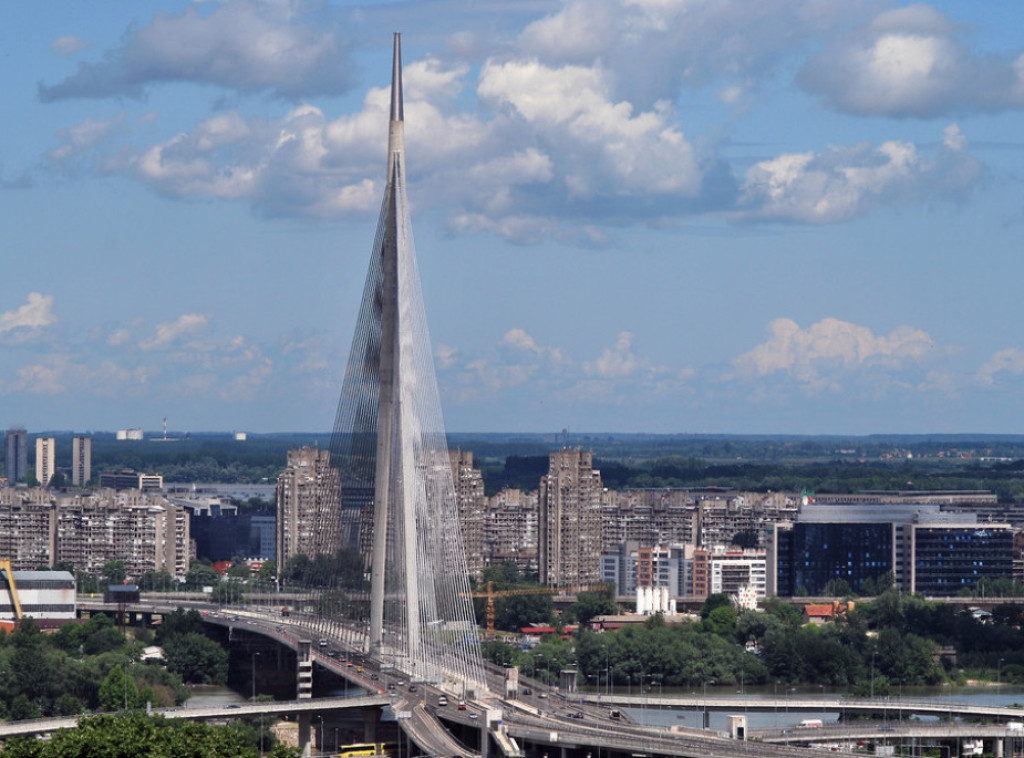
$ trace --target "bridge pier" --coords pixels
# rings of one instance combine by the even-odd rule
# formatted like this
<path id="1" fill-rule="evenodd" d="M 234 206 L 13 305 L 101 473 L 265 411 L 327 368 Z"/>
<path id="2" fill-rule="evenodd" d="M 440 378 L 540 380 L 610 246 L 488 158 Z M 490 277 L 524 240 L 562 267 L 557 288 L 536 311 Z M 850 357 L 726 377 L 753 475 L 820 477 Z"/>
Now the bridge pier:
<path id="1" fill-rule="evenodd" d="M 305 758 L 309 758 L 312 754 L 312 745 L 311 738 L 312 734 L 311 721 L 311 714 L 307 711 L 299 712 L 298 719 L 298 744 L 301 754 Z"/>
<path id="2" fill-rule="evenodd" d="M 993 758 L 1003 758 L 1004 752 L 1004 740 L 999 738 L 993 739 L 993 753 L 992 751 Z"/>

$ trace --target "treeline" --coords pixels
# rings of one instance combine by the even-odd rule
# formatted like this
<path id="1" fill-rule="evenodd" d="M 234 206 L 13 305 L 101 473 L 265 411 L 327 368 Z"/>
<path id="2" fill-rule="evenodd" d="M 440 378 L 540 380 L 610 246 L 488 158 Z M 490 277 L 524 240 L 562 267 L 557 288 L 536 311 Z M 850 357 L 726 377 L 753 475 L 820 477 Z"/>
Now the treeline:
<path id="1" fill-rule="evenodd" d="M 489 495 L 507 487 L 534 491 L 548 468 L 549 452 L 570 446 L 593 452 L 605 486 L 613 489 L 715 486 L 753 491 L 800 491 L 806 489 L 824 493 L 844 493 L 868 490 L 979 489 L 996 491 L 1003 502 L 1024 502 L 1024 437 L 921 436 L 811 437 L 660 435 L 467 435 L 449 434 L 449 446 L 472 451 Z M 287 451 L 306 445 L 329 447 L 329 434 L 253 435 L 241 442 L 223 435 L 201 435 L 167 441 L 118 441 L 108 434 L 93 437 L 93 472 L 126 467 L 163 475 L 167 482 L 274 483 L 285 466 Z M 70 435 L 58 438 L 58 466 L 70 464 Z M 979 456 L 1007 458 L 1005 462 L 978 461 Z M 881 456 L 900 450 L 892 459 Z"/>
<path id="2" fill-rule="evenodd" d="M 4 758 L 92 758 L 96 756 L 107 758 L 136 758 L 140 756 L 193 756 L 205 758 L 257 758 L 264 755 L 273 758 L 298 758 L 300 752 L 279 743 L 265 751 L 259 742 L 258 733 L 248 719 L 236 719 L 226 725 L 209 725 L 185 720 L 171 721 L 159 716 L 148 716 L 139 712 L 119 716 L 104 715 L 81 719 L 76 729 L 59 730 L 47 740 L 40 740 L 33 736 L 8 739 L 3 748 Z"/>
<path id="3" fill-rule="evenodd" d="M 551 635 L 529 651 L 521 651 L 502 642 L 485 643 L 485 654 L 500 665 L 518 665 L 525 674 L 553 683 L 558 670 L 577 667 L 582 683 L 611 680 L 613 686 L 634 689 L 696 687 L 707 685 L 751 686 L 756 685 L 815 686 L 862 696 L 894 694 L 901 686 L 934 685 L 946 682 L 962 683 L 969 671 L 979 677 L 1024 684 L 1024 614 L 1015 604 L 996 608 L 991 623 L 984 623 L 943 603 L 930 602 L 891 590 L 870 602 L 859 604 L 834 621 L 821 626 L 803 623 L 800 609 L 779 601 L 770 601 L 765 610 L 738 612 L 724 595 L 711 596 L 705 604 L 698 622 L 666 623 L 661 616 L 653 616 L 645 625 L 626 627 L 614 633 L 595 633 L 584 628 L 568 641 Z M 955 658 L 943 652 L 955 649 Z"/>

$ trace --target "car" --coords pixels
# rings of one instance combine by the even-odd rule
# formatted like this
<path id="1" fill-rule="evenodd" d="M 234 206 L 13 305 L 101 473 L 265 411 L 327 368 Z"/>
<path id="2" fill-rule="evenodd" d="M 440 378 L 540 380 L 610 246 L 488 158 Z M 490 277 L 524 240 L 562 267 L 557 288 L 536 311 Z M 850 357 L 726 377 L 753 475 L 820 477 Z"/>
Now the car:
<path id="1" fill-rule="evenodd" d="M 581 720 L 584 719 L 584 714 L 581 712 L 571 712 L 568 714 L 570 718 Z"/>
<path id="2" fill-rule="evenodd" d="M 408 691 L 411 692 L 417 692 L 418 688 L 417 685 L 413 684 L 409 686 Z"/>
<path id="3" fill-rule="evenodd" d="M 446 706 L 448 705 L 448 701 L 446 696 L 445 695 L 441 695 L 438 699 L 438 706 Z"/>
<path id="4" fill-rule="evenodd" d="M 462 701 L 460 701 L 458 705 L 458 710 L 467 710 L 467 706 L 466 702 Z"/>
<path id="5" fill-rule="evenodd" d="M 478 714 L 474 712 L 470 712 L 472 713 L 469 713 L 469 718 L 474 720 L 478 718 Z"/>
<path id="6" fill-rule="evenodd" d="M 387 689 L 390 690 L 394 690 L 395 688 L 395 683 L 390 681 L 387 685 Z"/>
<path id="7" fill-rule="evenodd" d="M 547 693 L 543 693 L 543 692 L 539 694 L 538 697 L 542 699 L 546 699 L 548 697 Z"/>
<path id="8" fill-rule="evenodd" d="M 224 706 L 227 709 L 236 709 L 240 708 L 240 705 L 235 703 L 231 703 Z"/>
<path id="9" fill-rule="evenodd" d="M 327 655 L 332 658 L 336 658 L 339 654 L 337 650 L 333 649 L 331 649 L 327 651 Z"/>
<path id="10" fill-rule="evenodd" d="M 524 688 L 522 692 L 523 695 L 532 695 L 533 693 L 532 689 L 528 688 Z"/>
<path id="11" fill-rule="evenodd" d="M 376 673 L 372 673 L 370 677 L 371 681 L 375 681 L 379 680 L 379 675 Z"/>
<path id="12" fill-rule="evenodd" d="M 328 643 L 326 639 L 322 638 L 319 641 L 319 645 L 322 649 L 323 648 L 327 647 Z"/>

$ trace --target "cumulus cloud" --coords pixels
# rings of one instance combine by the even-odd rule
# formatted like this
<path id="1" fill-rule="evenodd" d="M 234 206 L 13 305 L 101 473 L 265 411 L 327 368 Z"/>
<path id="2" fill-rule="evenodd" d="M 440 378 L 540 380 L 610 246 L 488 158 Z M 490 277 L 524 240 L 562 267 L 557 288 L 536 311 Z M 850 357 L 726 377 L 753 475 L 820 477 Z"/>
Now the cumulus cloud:
<path id="1" fill-rule="evenodd" d="M 676 99 L 681 87 L 695 88 L 720 83 L 731 98 L 754 86 L 756 82 L 769 81 L 796 52 L 826 31 L 860 17 L 860 6 L 838 0 L 766 0 L 754 4 L 743 0 L 700 0 L 684 2 L 657 0 L 572 0 L 557 11 L 527 26 L 517 42 L 523 53 L 551 63 L 591 66 L 601 61 L 611 73 L 609 85 L 616 96 L 647 106 L 662 98 Z"/>
<path id="2" fill-rule="evenodd" d="M 997 352 L 978 370 L 976 377 L 979 382 L 985 385 L 994 385 L 995 376 L 1002 372 L 1014 375 L 1024 374 L 1024 350 L 1016 348 L 1006 348 Z"/>
<path id="3" fill-rule="evenodd" d="M 924 331 L 907 326 L 898 327 L 888 335 L 875 335 L 869 328 L 833 318 L 825 318 L 804 330 L 792 319 L 780 318 L 769 323 L 769 340 L 734 359 L 733 365 L 741 374 L 764 376 L 784 372 L 815 389 L 840 389 L 835 375 L 875 366 L 894 368 L 908 362 L 920 362 L 928 356 L 934 347 L 931 337 Z"/>
<path id="4" fill-rule="evenodd" d="M 512 61 L 504 63 L 489 63 L 482 72 L 478 89 L 479 95 L 497 106 L 510 108 L 524 121 L 559 143 L 566 165 L 563 180 L 572 197 L 589 197 L 609 190 L 617 195 L 676 193 L 690 197 L 700 190 L 701 174 L 695 150 L 672 119 L 668 103 L 660 102 L 651 110 L 637 113 L 629 102 L 612 100 L 605 72 L 597 67 L 566 66 L 556 69 L 534 61 Z"/>
<path id="5" fill-rule="evenodd" d="M 139 342 L 139 348 L 145 351 L 160 350 L 166 349 L 183 336 L 191 335 L 203 330 L 208 325 L 208 317 L 202 314 L 184 314 L 172 322 L 166 322 L 159 324 L 153 334 Z"/>
<path id="6" fill-rule="evenodd" d="M 42 328 L 56 323 L 58 319 L 52 312 L 53 296 L 34 292 L 29 294 L 27 302 L 15 310 L 0 313 L 0 337 L 12 333 L 24 333 L 33 334 Z"/>
<path id="7" fill-rule="evenodd" d="M 835 146 L 823 153 L 808 152 L 782 155 L 757 163 L 748 170 L 742 187 L 741 216 L 811 223 L 836 223 L 859 216 L 880 205 L 914 200 L 925 197 L 957 197 L 969 192 L 983 177 L 982 165 L 964 151 L 966 141 L 956 124 L 946 128 L 943 144 L 930 156 L 923 156 L 914 144 L 900 141 L 888 141 L 875 148 L 866 143 L 848 147 Z"/>
<path id="8" fill-rule="evenodd" d="M 1024 54 L 982 56 L 972 52 L 960 38 L 960 29 L 937 10 L 922 4 L 882 12 L 853 35 L 845 35 L 804 64 L 797 79 L 810 92 L 818 95 L 836 109 L 853 114 L 929 118 L 954 113 L 981 111 L 989 112 L 1024 107 Z"/>
<path id="9" fill-rule="evenodd" d="M 122 46 L 107 53 L 101 61 L 80 63 L 76 73 L 53 85 L 39 84 L 39 98 L 45 102 L 73 98 L 141 97 L 149 86 L 159 83 L 181 81 L 213 85 L 249 93 L 264 92 L 290 99 L 345 92 L 351 87 L 350 72 L 352 68 L 347 47 L 324 20 L 322 7 L 271 0 L 226 0 L 212 8 L 194 3 L 179 14 L 159 14 L 145 26 L 130 28 Z"/>

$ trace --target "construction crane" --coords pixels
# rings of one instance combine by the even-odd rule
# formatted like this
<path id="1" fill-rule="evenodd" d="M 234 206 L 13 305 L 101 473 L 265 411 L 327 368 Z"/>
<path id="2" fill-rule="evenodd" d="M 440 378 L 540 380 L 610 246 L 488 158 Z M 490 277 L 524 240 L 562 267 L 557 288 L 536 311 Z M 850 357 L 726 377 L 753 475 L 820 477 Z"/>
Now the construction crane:
<path id="1" fill-rule="evenodd" d="M 584 592 L 598 592 L 608 590 L 607 585 L 600 584 L 574 587 L 530 587 L 515 589 L 493 590 L 493 581 L 486 581 L 486 591 L 474 592 L 472 598 L 486 598 L 485 614 L 486 626 L 486 632 L 489 637 L 495 633 L 495 609 L 494 598 L 499 597 L 505 597 L 527 595 L 538 595 L 542 594 L 551 595 Z"/>
<path id="2" fill-rule="evenodd" d="M 0 573 L 6 577 L 8 588 L 11 599 L 14 612 L 14 621 L 20 621 L 23 615 L 19 596 L 17 589 L 12 565 L 10 559 L 0 559 Z"/>

